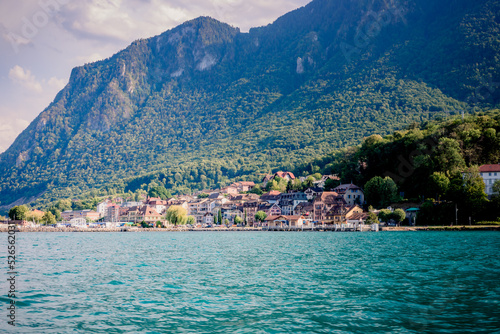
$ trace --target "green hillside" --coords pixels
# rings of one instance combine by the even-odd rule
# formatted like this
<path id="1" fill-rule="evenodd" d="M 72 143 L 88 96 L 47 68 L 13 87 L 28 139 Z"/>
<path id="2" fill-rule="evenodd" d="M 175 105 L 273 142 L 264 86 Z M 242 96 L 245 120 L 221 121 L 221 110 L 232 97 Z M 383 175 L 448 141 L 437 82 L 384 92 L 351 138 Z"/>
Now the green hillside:
<path id="1" fill-rule="evenodd" d="M 499 73 L 500 37 L 498 16 L 500 5 L 498 1 L 446 1 L 414 0 L 402 2 L 316 0 L 306 6 L 285 15 L 272 24 L 242 33 L 236 28 L 206 17 L 196 19 L 152 38 L 135 41 L 128 48 L 105 60 L 75 68 L 68 84 L 47 107 L 0 157 L 0 206 L 36 201 L 43 204 L 60 197 L 69 197 L 103 187 L 111 191 L 132 191 L 154 179 L 173 192 L 181 192 L 224 184 L 234 178 L 255 180 L 259 174 L 277 168 L 290 169 L 340 148 L 356 144 L 374 133 L 385 134 L 394 132 L 415 121 L 421 122 L 461 110 L 474 111 L 492 107 L 500 102 Z"/>
<path id="2" fill-rule="evenodd" d="M 459 220 L 463 223 L 468 223 L 469 216 L 476 220 L 495 221 L 500 218 L 500 196 L 496 196 L 489 201 L 486 199 L 484 182 L 477 174 L 477 167 L 486 164 L 500 164 L 500 109 L 463 117 L 457 116 L 438 121 L 431 121 L 420 125 L 414 124 L 405 129 L 386 136 L 373 135 L 365 139 L 361 145 L 340 150 L 301 166 L 294 171 L 298 174 L 309 173 L 311 169 L 327 173 L 338 174 L 342 182 L 351 182 L 364 187 L 374 177 L 389 177 L 394 180 L 403 196 L 408 202 L 419 203 L 427 199 L 419 221 L 429 224 L 455 221 L 455 204 L 460 208 Z M 464 177 L 463 172 L 469 172 L 473 177 Z M 392 203 L 388 203 L 377 205 L 381 208 Z M 367 198 L 369 202 L 374 205 L 378 203 Z"/>

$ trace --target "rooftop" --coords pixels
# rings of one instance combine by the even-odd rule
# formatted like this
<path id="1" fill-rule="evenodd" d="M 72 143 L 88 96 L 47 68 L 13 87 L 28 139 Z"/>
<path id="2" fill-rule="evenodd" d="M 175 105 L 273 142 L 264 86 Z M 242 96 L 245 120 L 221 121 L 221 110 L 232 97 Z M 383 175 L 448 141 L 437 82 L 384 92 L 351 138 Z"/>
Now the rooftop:
<path id="1" fill-rule="evenodd" d="M 488 172 L 500 172 L 500 164 L 486 164 L 488 165 L 483 165 L 479 167 L 479 171 L 483 173 Z"/>

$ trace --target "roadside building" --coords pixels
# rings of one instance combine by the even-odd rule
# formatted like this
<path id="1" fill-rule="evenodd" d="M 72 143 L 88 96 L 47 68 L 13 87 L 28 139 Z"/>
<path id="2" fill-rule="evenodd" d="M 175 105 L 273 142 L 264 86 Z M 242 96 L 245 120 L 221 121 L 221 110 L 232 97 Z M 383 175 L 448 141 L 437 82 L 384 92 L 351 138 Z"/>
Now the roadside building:
<path id="1" fill-rule="evenodd" d="M 278 216 L 272 216 L 265 218 L 265 222 L 268 227 L 277 227 L 286 228 L 290 227 L 295 228 L 305 226 L 310 226 L 312 220 L 303 216 L 283 215 Z"/>
<path id="2" fill-rule="evenodd" d="M 485 184 L 485 193 L 490 197 L 494 194 L 493 191 L 493 186 L 495 182 L 500 180 L 500 164 L 490 164 L 488 165 L 483 165 L 479 167 L 479 171 L 481 176 L 482 177 Z"/>
<path id="3" fill-rule="evenodd" d="M 343 197 L 348 205 L 363 205 L 364 203 L 364 194 L 363 190 L 359 187 L 351 183 L 352 184 L 343 184 L 333 189 L 334 192 L 336 192 Z"/>
<path id="4" fill-rule="evenodd" d="M 90 210 L 84 210 L 76 211 L 68 210 L 61 213 L 61 219 L 64 221 L 70 221 L 73 219 L 77 218 L 81 218 L 87 221 L 96 221 L 100 218 L 100 214 L 98 212 Z"/>

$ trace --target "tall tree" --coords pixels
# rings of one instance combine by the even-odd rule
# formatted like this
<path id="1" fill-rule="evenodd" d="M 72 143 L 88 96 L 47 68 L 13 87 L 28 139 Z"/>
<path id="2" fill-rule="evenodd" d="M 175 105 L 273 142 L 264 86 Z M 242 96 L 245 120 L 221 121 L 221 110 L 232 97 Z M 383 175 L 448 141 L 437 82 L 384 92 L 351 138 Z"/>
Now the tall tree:
<path id="1" fill-rule="evenodd" d="M 27 215 L 29 211 L 28 207 L 25 205 L 19 205 L 21 206 L 16 206 L 10 209 L 9 212 L 9 218 L 13 220 L 22 220 L 26 219 Z"/>
<path id="2" fill-rule="evenodd" d="M 47 225 L 52 225 L 56 223 L 56 217 L 51 213 L 53 212 L 47 211 L 42 218 L 43 222 Z"/>
<path id="3" fill-rule="evenodd" d="M 166 217 L 167 221 L 176 226 L 177 225 L 182 225 L 186 223 L 187 221 L 187 210 L 181 206 L 172 206 L 167 210 Z"/>
<path id="4" fill-rule="evenodd" d="M 383 180 L 380 176 L 376 176 L 366 183 L 365 188 L 365 197 L 368 203 L 378 208 L 385 207 L 389 205 L 398 199 L 398 188 L 394 181 L 389 177 L 385 177 Z"/>
<path id="5" fill-rule="evenodd" d="M 222 214 L 221 209 L 219 209 L 218 214 L 218 216 L 217 225 L 221 225 L 222 223 Z"/>
<path id="6" fill-rule="evenodd" d="M 256 221 L 258 221 L 262 223 L 267 217 L 267 214 L 263 211 L 257 211 L 257 214 L 256 212 L 255 217 Z"/>

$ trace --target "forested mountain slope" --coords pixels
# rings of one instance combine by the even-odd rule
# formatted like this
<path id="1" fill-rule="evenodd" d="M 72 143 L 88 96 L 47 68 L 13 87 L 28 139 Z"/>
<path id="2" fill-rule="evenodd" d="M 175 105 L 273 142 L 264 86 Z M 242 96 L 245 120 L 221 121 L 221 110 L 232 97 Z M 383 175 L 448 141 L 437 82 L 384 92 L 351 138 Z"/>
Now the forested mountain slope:
<path id="1" fill-rule="evenodd" d="M 0 157 L 0 205 L 5 206 L 34 200 L 49 201 L 61 196 L 71 196 L 111 184 L 119 190 L 129 189 L 145 175 L 160 176 L 158 181 L 174 192 L 223 184 L 234 177 L 256 179 L 260 173 L 276 168 L 290 168 L 339 148 L 358 143 L 365 137 L 375 133 L 390 133 L 414 121 L 421 122 L 442 114 L 488 108 L 499 103 L 500 3 L 492 0 L 469 1 L 419 0 L 398 1 L 366 0 L 315 0 L 306 6 L 285 15 L 272 24 L 242 33 L 236 28 L 207 17 L 202 17 L 185 23 L 158 36 L 133 42 L 128 48 L 105 60 L 74 68 L 68 84 L 47 107 Z"/>

